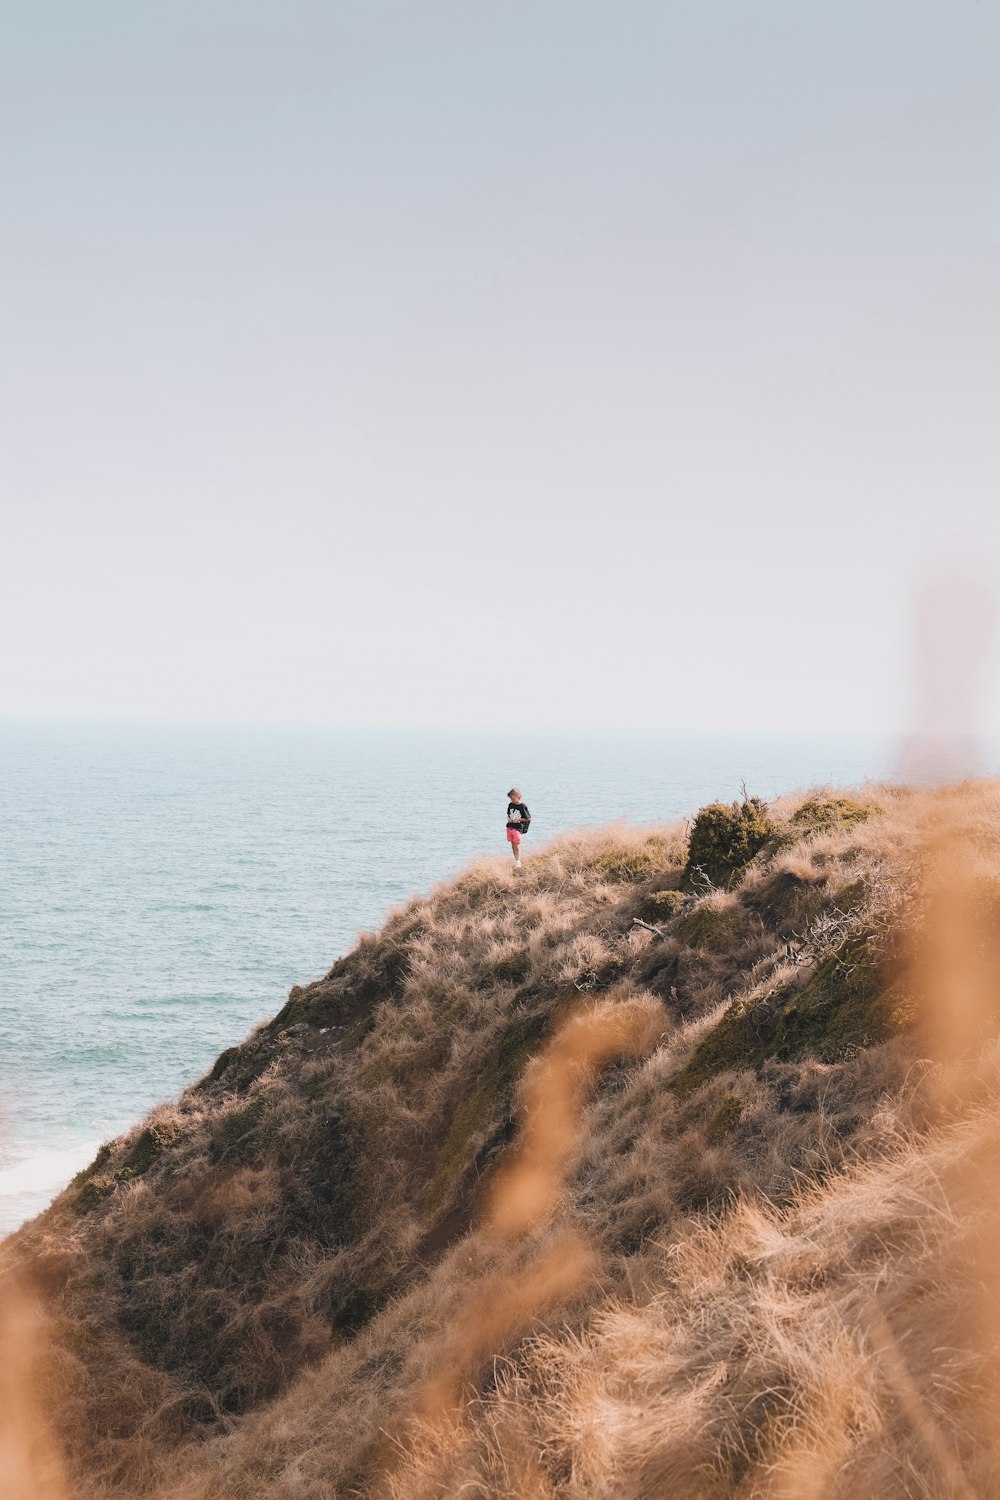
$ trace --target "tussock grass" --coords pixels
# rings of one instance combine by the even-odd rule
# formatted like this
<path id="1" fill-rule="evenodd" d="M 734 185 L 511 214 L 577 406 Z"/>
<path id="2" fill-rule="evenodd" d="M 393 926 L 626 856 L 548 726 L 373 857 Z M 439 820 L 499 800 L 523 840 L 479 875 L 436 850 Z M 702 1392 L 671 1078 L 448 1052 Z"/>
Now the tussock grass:
<path id="1" fill-rule="evenodd" d="M 996 1145 L 996 1019 L 966 1005 L 961 1042 L 948 1049 L 924 1022 L 955 964 L 936 938 L 955 881 L 975 911 L 967 944 L 992 964 L 1000 909 L 1000 786 L 978 783 L 936 794 L 867 787 L 861 797 L 826 789 L 706 820 L 718 858 L 730 818 L 739 840 L 724 879 L 681 891 L 690 856 L 683 827 L 599 830 L 553 841 L 515 874 L 498 858 L 405 905 L 216 1064 L 206 1077 L 102 1152 L 51 1209 L 4 1246 L 8 1267 L 31 1266 L 50 1321 L 49 1413 L 79 1495 L 329 1500 L 330 1495 L 579 1497 L 825 1495 L 991 1493 L 993 1357 L 969 1308 L 982 1305 L 984 1191 Z M 522 1111 L 538 1067 L 581 1005 L 644 1016 L 653 1028 L 636 1055 L 610 1055 L 566 1118 L 543 1218 L 506 1238 L 487 1232 L 493 1196 L 527 1154 Z M 423 1395 L 470 1316 L 461 1408 L 431 1423 Z M 476 1319 L 468 1309 L 502 1301 L 505 1288 L 522 1288 L 523 1319 Z M 947 883 L 925 879 L 944 834 L 961 855 Z M 585 1275 L 560 1275 L 560 1247 L 572 1246 Z M 976 969 L 948 1006 L 988 987 Z"/>

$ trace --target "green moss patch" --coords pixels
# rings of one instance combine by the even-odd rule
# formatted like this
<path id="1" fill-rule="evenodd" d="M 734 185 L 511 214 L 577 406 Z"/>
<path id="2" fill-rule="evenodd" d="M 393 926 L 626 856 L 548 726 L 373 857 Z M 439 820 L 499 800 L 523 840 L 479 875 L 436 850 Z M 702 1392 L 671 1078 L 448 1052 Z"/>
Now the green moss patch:
<path id="1" fill-rule="evenodd" d="M 462 1022 L 467 1018 L 470 1008 L 470 993 L 464 986 L 451 983 L 423 981 L 420 986 L 420 994 L 433 1008 L 436 1020 L 457 1024 Z M 400 1024 L 406 1024 L 404 1015 Z"/>
<path id="2" fill-rule="evenodd" d="M 128 1179 L 141 1176 L 154 1164 L 178 1133 L 177 1124 L 161 1122 L 142 1130 L 127 1154 L 117 1175 L 121 1179 Z"/>
<path id="3" fill-rule="evenodd" d="M 209 1073 L 194 1087 L 195 1091 L 205 1091 L 213 1083 L 224 1082 L 226 1087 L 237 1092 L 245 1092 L 266 1070 L 274 1060 L 275 1054 L 271 1038 L 263 1035 L 254 1037 L 241 1045 L 225 1049 L 219 1056 Z"/>
<path id="4" fill-rule="evenodd" d="M 650 893 L 643 899 L 636 911 L 636 915 L 640 920 L 655 924 L 661 924 L 669 921 L 682 910 L 686 899 L 683 893 L 677 890 L 658 890 Z"/>
<path id="5" fill-rule="evenodd" d="M 293 985 L 290 990 L 288 999 L 286 1003 L 270 1023 L 270 1027 L 276 1030 L 299 1022 L 305 1019 L 306 1008 L 310 998 L 308 989 L 298 985 Z"/>
<path id="6" fill-rule="evenodd" d="M 89 1179 L 100 1172 L 110 1159 L 113 1150 L 108 1142 L 100 1146 L 92 1162 L 73 1177 L 70 1186 L 75 1187 L 80 1187 Z"/>
<path id="7" fill-rule="evenodd" d="M 458 1103 L 436 1160 L 435 1170 L 427 1184 L 424 1195 L 427 1208 L 434 1212 L 445 1206 L 452 1197 L 471 1161 L 470 1141 L 487 1129 L 501 1114 L 510 1110 L 518 1077 L 527 1060 L 545 1034 L 549 1018 L 541 1013 L 524 1018 L 506 1030 L 495 1040 L 492 1052 L 474 1082 Z"/>
<path id="8" fill-rule="evenodd" d="M 359 1008 L 357 1001 L 339 985 L 321 983 L 303 990 L 293 986 L 289 1001 L 268 1026 L 268 1032 L 276 1033 L 296 1024 L 304 1023 L 317 1028 L 344 1024 L 357 1016 Z"/>
<path id="9" fill-rule="evenodd" d="M 768 1058 L 791 1062 L 810 1056 L 827 1063 L 843 1061 L 862 1049 L 884 1041 L 904 1028 L 912 1019 L 911 1008 L 897 992 L 883 984 L 875 966 L 867 959 L 864 936 L 850 939 L 818 967 L 805 984 L 748 1005 L 736 1000 L 699 1044 L 687 1065 L 674 1077 L 671 1087 L 683 1097 L 723 1072 L 757 1068 Z"/>
<path id="10" fill-rule="evenodd" d="M 746 892 L 745 904 L 784 936 L 790 936 L 793 931 L 803 931 L 818 917 L 824 908 L 840 903 L 830 893 L 826 876 L 821 874 L 817 879 L 807 878 L 792 870 L 782 869 L 770 874 L 761 884 Z"/>
<path id="11" fill-rule="evenodd" d="M 746 929 L 746 914 L 739 905 L 720 907 L 704 902 L 699 904 L 678 922 L 673 933 L 677 940 L 690 947 L 712 952 L 727 952 L 738 946 Z"/>
<path id="12" fill-rule="evenodd" d="M 743 1109 L 742 1102 L 734 1094 L 726 1093 L 706 1126 L 706 1138 L 710 1144 L 716 1144 L 738 1126 L 742 1117 Z"/>
<path id="13" fill-rule="evenodd" d="M 912 1011 L 900 994 L 884 984 L 875 965 L 867 958 L 865 937 L 851 939 L 819 965 L 809 980 L 779 1015 L 773 1052 L 781 1061 L 812 1055 L 824 1062 L 836 1062 L 888 1039 L 912 1020 Z"/>
<path id="14" fill-rule="evenodd" d="M 76 1200 L 76 1209 L 81 1214 L 89 1213 L 110 1197 L 117 1185 L 117 1179 L 113 1174 L 96 1173 L 87 1177 L 78 1190 Z"/>
<path id="15" fill-rule="evenodd" d="M 349 1337 L 356 1335 L 386 1304 L 390 1296 L 386 1285 L 378 1284 L 373 1286 L 353 1287 L 331 1310 L 331 1325 L 339 1332 Z"/>
<path id="16" fill-rule="evenodd" d="M 422 1089 L 428 1079 L 442 1068 L 450 1053 L 451 1041 L 449 1032 L 443 1030 L 414 1040 L 408 1045 L 403 1045 L 367 1058 L 359 1067 L 357 1076 L 363 1087 L 370 1088 L 386 1079 L 404 1090 Z"/>
<path id="17" fill-rule="evenodd" d="M 336 961 L 325 978 L 305 986 L 293 986 L 285 1005 L 267 1026 L 267 1032 L 273 1034 L 303 1022 L 315 1027 L 347 1024 L 372 1011 L 380 1001 L 400 997 L 405 987 L 410 965 L 410 951 L 405 943 L 363 935 L 356 948 Z"/>
<path id="18" fill-rule="evenodd" d="M 372 1017 L 364 1017 L 351 1027 L 345 1030 L 342 1036 L 338 1040 L 338 1047 L 340 1051 L 345 1052 L 357 1050 L 372 1030 L 374 1023 Z"/>
<path id="19" fill-rule="evenodd" d="M 112 1159 L 113 1149 L 111 1144 L 102 1144 L 93 1162 L 73 1177 L 70 1187 L 77 1189 L 76 1210 L 82 1214 L 88 1213 L 109 1198 L 119 1184 L 143 1176 L 160 1158 L 164 1151 L 178 1134 L 179 1128 L 175 1123 L 159 1122 L 142 1130 L 130 1147 L 120 1167 L 116 1170 L 104 1170 Z"/>
<path id="20" fill-rule="evenodd" d="M 242 1050 L 238 1045 L 225 1049 L 220 1053 L 208 1074 L 194 1087 L 198 1090 L 203 1089 L 212 1083 L 220 1081 L 229 1068 L 239 1057 Z"/>
<path id="21" fill-rule="evenodd" d="M 531 961 L 528 953 L 522 950 L 505 956 L 482 970 L 480 981 L 481 987 L 486 988 L 496 984 L 508 984 L 517 986 L 525 981 L 530 973 Z"/>
<path id="22" fill-rule="evenodd" d="M 208 1153 L 210 1162 L 217 1163 L 225 1159 L 243 1160 L 257 1153 L 255 1138 L 265 1110 L 265 1100 L 258 1097 L 244 1108 L 228 1112 L 216 1127 L 211 1140 Z"/>

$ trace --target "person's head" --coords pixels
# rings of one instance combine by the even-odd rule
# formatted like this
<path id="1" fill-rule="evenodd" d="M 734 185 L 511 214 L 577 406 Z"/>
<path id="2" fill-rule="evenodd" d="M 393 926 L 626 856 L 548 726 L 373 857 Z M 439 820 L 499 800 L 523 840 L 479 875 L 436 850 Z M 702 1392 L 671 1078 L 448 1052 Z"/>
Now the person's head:
<path id="1" fill-rule="evenodd" d="M 510 801 L 515 802 L 520 802 L 522 799 L 520 790 L 516 787 L 512 787 L 507 794 Z"/>

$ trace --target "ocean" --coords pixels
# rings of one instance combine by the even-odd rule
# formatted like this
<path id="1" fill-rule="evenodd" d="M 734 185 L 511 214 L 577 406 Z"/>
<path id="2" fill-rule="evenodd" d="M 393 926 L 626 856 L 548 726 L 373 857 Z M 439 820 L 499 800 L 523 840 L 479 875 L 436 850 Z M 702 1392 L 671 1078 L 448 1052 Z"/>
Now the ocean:
<path id="1" fill-rule="evenodd" d="M 764 797 L 824 783 L 852 786 L 893 773 L 893 747 L 877 738 L 630 735 L 85 723 L 0 722 L 0 1232 L 7 1232 L 42 1209 L 104 1141 L 203 1074 L 218 1054 L 283 1005 L 290 985 L 321 976 L 362 930 L 376 929 L 391 908 L 483 856 L 510 857 L 503 836 L 507 788 L 519 785 L 534 817 L 526 851 L 569 829 L 624 820 L 634 825 L 674 819 L 711 800 L 737 798 L 742 785 Z"/>

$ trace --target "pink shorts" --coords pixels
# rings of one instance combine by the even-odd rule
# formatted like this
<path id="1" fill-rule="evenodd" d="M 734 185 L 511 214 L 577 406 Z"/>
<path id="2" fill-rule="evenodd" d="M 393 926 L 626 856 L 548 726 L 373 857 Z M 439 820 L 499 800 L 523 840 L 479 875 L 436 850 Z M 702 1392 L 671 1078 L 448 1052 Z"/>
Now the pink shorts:
<path id="1" fill-rule="evenodd" d="M 516 828 L 508 827 L 506 831 L 507 837 L 507 841 L 516 847 L 521 843 L 521 832 Z"/>

